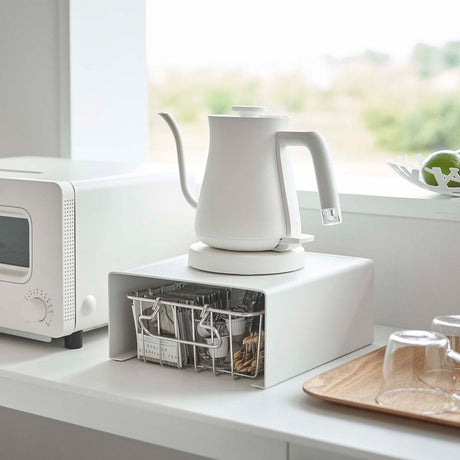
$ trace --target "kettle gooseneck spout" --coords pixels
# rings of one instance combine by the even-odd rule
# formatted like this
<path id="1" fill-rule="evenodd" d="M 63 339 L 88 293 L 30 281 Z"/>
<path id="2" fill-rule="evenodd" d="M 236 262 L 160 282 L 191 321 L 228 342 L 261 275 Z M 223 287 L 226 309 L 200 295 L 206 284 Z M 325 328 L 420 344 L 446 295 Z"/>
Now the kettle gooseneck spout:
<path id="1" fill-rule="evenodd" d="M 181 188 L 184 196 L 187 201 L 192 207 L 196 209 L 198 205 L 198 202 L 192 194 L 189 188 L 187 179 L 185 162 L 184 157 L 182 137 L 179 128 L 177 124 L 173 118 L 169 113 L 159 113 L 160 116 L 165 120 L 172 132 L 175 140 L 178 160 L 180 179 Z"/>

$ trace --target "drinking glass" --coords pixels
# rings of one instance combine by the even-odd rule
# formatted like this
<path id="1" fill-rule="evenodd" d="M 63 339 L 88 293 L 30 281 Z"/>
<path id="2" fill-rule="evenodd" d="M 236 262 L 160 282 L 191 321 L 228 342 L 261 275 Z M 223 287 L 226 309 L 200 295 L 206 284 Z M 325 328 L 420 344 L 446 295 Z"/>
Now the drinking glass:
<path id="1" fill-rule="evenodd" d="M 440 332 L 444 335 L 449 339 L 451 348 L 456 352 L 460 353 L 460 315 L 447 315 L 443 316 L 439 316 L 434 318 L 432 322 L 432 331 Z M 457 362 L 455 367 L 460 367 Z"/>
<path id="2" fill-rule="evenodd" d="M 453 358 L 453 353 L 447 357 L 443 368 L 439 369 L 434 369 L 427 372 L 420 377 L 423 382 L 432 387 L 444 389 L 453 392 L 460 400 L 460 363 Z M 460 315 L 447 315 L 435 317 L 432 322 L 431 330 L 443 334 L 449 340 L 450 346 L 453 352 L 460 353 Z"/>
<path id="3" fill-rule="evenodd" d="M 383 382 L 376 400 L 379 405 L 402 411 L 409 411 L 427 415 L 452 411 L 457 409 L 458 400 L 455 394 L 445 389 L 425 384 L 420 377 L 433 371 L 445 369 L 449 358 L 460 360 L 460 355 L 451 349 L 447 337 L 438 332 L 434 332 L 414 330 L 407 330 L 394 333 L 390 336 L 385 354 L 383 366 Z"/>

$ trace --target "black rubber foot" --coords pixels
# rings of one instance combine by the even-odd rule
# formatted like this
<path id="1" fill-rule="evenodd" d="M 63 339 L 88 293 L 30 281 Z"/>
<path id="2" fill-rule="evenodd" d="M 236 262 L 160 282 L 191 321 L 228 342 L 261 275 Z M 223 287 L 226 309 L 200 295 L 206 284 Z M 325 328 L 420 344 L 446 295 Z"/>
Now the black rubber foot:
<path id="1" fill-rule="evenodd" d="M 82 348 L 83 342 L 83 331 L 77 331 L 70 335 L 64 337 L 65 343 L 65 348 L 70 349 L 77 349 Z"/>

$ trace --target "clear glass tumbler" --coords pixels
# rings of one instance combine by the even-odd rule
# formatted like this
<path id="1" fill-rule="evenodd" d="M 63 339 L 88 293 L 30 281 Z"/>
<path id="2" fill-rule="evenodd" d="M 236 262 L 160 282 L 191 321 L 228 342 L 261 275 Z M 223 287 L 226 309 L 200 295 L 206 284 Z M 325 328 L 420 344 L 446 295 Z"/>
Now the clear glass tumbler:
<path id="1" fill-rule="evenodd" d="M 432 387 L 443 389 L 453 392 L 460 400 L 460 363 L 454 359 L 455 354 L 452 352 L 460 353 L 460 315 L 446 315 L 444 316 L 439 316 L 433 319 L 431 329 L 442 334 L 447 337 L 452 351 L 441 369 L 434 369 L 427 372 L 420 377 L 423 382 Z"/>
<path id="2" fill-rule="evenodd" d="M 455 394 L 444 389 L 427 384 L 422 381 L 421 376 L 426 375 L 432 371 L 445 369 L 449 358 L 458 358 L 457 353 L 450 349 L 450 345 L 447 337 L 440 333 L 414 330 L 395 332 L 390 336 L 385 354 L 383 366 L 383 382 L 376 400 L 378 404 L 395 410 L 415 412 L 428 415 L 456 410 L 458 401 Z"/>
<path id="3" fill-rule="evenodd" d="M 450 342 L 451 349 L 459 353 L 460 353 L 460 315 L 446 315 L 440 316 L 434 318 L 432 322 L 432 331 L 440 332 L 448 338 Z M 460 366 L 457 362 L 457 367 L 460 367 Z"/>

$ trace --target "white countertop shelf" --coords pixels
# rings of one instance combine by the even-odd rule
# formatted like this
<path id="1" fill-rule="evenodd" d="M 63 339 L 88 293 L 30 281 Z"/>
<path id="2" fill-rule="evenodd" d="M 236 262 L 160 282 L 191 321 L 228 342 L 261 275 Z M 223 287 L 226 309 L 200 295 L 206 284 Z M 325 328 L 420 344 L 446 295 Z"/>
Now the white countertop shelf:
<path id="1" fill-rule="evenodd" d="M 214 376 L 208 372 L 196 373 L 191 369 L 180 370 L 143 363 L 135 359 L 124 362 L 110 361 L 107 357 L 107 329 L 85 333 L 85 344 L 82 350 L 65 350 L 59 341 L 46 344 L 0 334 L 0 405 L 6 407 L 130 438 L 213 458 L 267 459 L 286 458 L 287 446 L 292 444 L 364 458 L 457 458 L 460 451 L 460 430 L 332 404 L 309 397 L 303 393 L 301 386 L 306 379 L 385 344 L 390 328 L 377 327 L 375 344 L 308 372 L 267 390 L 257 390 L 250 387 L 247 379 L 233 380 L 228 375 Z"/>
<path id="2" fill-rule="evenodd" d="M 350 213 L 393 216 L 408 218 L 417 218 L 433 220 L 444 220 L 456 222 L 460 220 L 460 200 L 455 197 L 441 195 L 418 187 L 395 175 L 395 177 L 372 177 L 339 175 L 337 185 L 340 195 L 341 206 L 343 214 Z M 319 199 L 316 187 L 316 181 L 313 179 L 296 181 L 300 184 L 309 184 L 298 192 L 299 205 L 303 209 L 312 209 L 316 210 L 320 208 Z"/>

